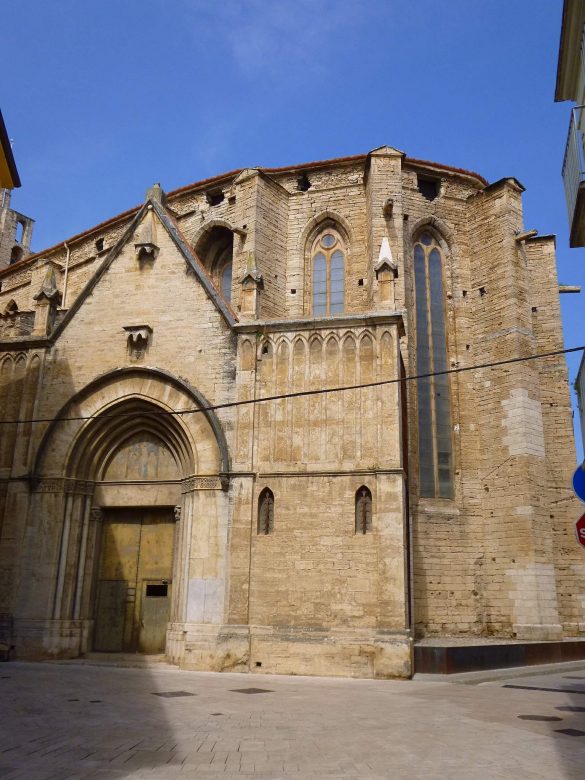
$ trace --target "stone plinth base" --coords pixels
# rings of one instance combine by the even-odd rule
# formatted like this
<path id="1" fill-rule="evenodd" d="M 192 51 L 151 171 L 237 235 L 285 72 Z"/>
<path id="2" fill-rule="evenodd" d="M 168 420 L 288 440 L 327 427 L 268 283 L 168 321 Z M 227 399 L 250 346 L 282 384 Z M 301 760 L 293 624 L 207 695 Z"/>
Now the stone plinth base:
<path id="1" fill-rule="evenodd" d="M 23 660 L 63 659 L 79 657 L 88 651 L 88 643 L 93 621 L 81 620 L 48 620 L 20 619 L 15 622 L 14 631 L 17 658 Z"/>
<path id="2" fill-rule="evenodd" d="M 361 678 L 407 678 L 411 676 L 412 641 L 407 631 L 341 630 L 286 629 L 254 626 L 217 626 L 184 624 L 184 652 L 178 663 L 184 669 L 326 676 L 341 676 Z M 176 663 L 177 654 L 167 654 L 167 659 Z"/>
<path id="3" fill-rule="evenodd" d="M 526 624 L 513 624 L 514 635 L 518 640 L 533 641 L 549 641 L 562 640 L 563 634 L 563 627 L 559 624 L 540 624 L 536 625 Z"/>

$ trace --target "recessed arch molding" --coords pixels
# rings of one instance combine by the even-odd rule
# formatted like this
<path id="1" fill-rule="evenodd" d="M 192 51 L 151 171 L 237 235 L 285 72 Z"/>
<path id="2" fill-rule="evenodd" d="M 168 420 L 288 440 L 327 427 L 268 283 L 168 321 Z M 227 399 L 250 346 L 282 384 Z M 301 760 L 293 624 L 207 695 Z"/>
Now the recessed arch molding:
<path id="1" fill-rule="evenodd" d="M 61 476 L 100 479 L 100 471 L 113 447 L 136 432 L 148 433 L 166 443 L 184 476 L 189 476 L 200 467 L 205 471 L 211 469 L 220 475 L 222 486 L 227 487 L 231 464 L 227 442 L 221 422 L 205 396 L 185 380 L 167 371 L 156 368 L 134 366 L 109 371 L 93 380 L 69 399 L 49 424 L 40 442 L 29 479 L 33 488 L 45 477 Z M 163 415 L 164 411 L 182 411 L 190 408 L 201 410 L 197 415 Z M 198 453 L 197 444 L 201 442 L 207 442 Z M 120 415 L 113 424 L 112 415 Z M 75 420 L 76 416 L 90 419 Z"/>

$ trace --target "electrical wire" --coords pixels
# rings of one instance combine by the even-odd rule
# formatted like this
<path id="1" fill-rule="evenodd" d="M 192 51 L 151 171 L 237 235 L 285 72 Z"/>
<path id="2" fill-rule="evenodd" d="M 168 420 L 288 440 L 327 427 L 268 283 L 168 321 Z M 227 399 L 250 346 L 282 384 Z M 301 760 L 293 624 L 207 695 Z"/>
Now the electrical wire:
<path id="1" fill-rule="evenodd" d="M 585 351 L 585 345 L 560 350 L 480 364 L 452 368 L 439 371 L 365 383 L 307 390 L 223 403 L 182 410 L 165 410 L 161 409 L 144 412 L 145 416 L 177 416 L 200 413 L 272 401 L 318 395 L 329 393 L 371 388 L 411 381 L 416 381 L 433 377 L 499 367 L 502 366 Z M 114 419 L 135 416 L 137 412 L 119 412 L 111 414 L 100 414 L 85 416 L 34 418 L 14 420 L 0 420 L 0 426 L 26 424 L 85 421 L 92 419 Z"/>

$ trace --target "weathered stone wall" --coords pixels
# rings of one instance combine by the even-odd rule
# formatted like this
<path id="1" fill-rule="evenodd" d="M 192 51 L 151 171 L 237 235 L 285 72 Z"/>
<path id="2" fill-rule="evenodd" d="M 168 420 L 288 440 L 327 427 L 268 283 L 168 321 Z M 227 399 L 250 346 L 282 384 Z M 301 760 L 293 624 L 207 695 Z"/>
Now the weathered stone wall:
<path id="1" fill-rule="evenodd" d="M 454 500 L 419 499 L 418 450 L 418 421 L 416 405 L 416 382 L 408 382 L 410 468 L 409 475 L 413 560 L 414 618 L 418 634 L 436 633 L 464 634 L 484 633 L 485 624 L 481 608 L 483 588 L 481 562 L 483 551 L 483 534 L 480 516 L 481 497 L 477 481 L 479 449 L 476 439 L 476 393 L 473 374 L 461 373 L 450 376 L 454 466 Z M 481 359 L 481 340 L 474 342 L 471 337 L 472 318 L 471 299 L 478 291 L 472 292 L 471 261 L 468 237 L 467 200 L 476 190 L 453 175 L 435 176 L 439 195 L 430 201 L 419 191 L 417 177 L 420 170 L 404 167 L 402 177 L 403 242 L 404 254 L 399 260 L 399 276 L 404 275 L 404 285 L 397 284 L 397 300 L 406 310 L 408 341 L 403 352 L 407 373 L 413 376 L 417 373 L 414 345 L 416 334 L 414 275 L 412 261 L 415 241 L 423 230 L 429 230 L 439 242 L 442 254 L 448 353 L 451 367 L 471 365 Z"/>
<path id="2" fill-rule="evenodd" d="M 548 523 L 552 537 L 552 551 L 555 569 L 559 615 L 564 631 L 571 635 L 582 633 L 585 628 L 585 607 L 583 597 L 583 584 L 585 580 L 585 563 L 582 550 L 575 542 L 575 522 L 582 513 L 582 504 L 572 495 L 571 482 L 576 456 L 572 430 L 572 413 L 567 366 L 563 356 L 554 356 L 538 361 L 538 371 L 541 393 L 546 481 L 541 487 L 541 499 L 548 510 Z M 533 332 L 539 353 L 556 351 L 564 348 L 563 340 L 555 252 L 554 236 L 535 237 L 525 243 L 525 252 L 530 284 L 530 297 Z"/>
<path id="3" fill-rule="evenodd" d="M 488 631 L 526 638 L 557 638 L 561 631 L 559 620 L 552 559 L 553 538 L 548 509 L 542 502 L 542 485 L 546 483 L 545 443 L 542 416 L 542 389 L 539 379 L 540 363 L 527 360 L 510 366 L 499 366 L 478 372 L 479 393 L 477 414 L 481 452 L 479 479 L 483 490 L 482 511 L 484 530 L 484 555 L 486 620 Z M 494 362 L 515 357 L 529 357 L 537 352 L 537 344 L 532 330 L 531 287 L 524 255 L 515 235 L 522 230 L 521 187 L 513 180 L 503 180 L 476 196 L 470 206 L 470 232 L 478 248 L 474 253 L 472 288 L 480 291 L 474 297 L 473 331 L 482 344 L 482 362 Z"/>
<path id="4" fill-rule="evenodd" d="M 137 261 L 138 224 L 105 271 L 112 249 L 128 231 L 134 211 L 69 242 L 66 309 L 76 310 L 56 340 L 46 340 L 5 324 L 40 317 L 37 295 L 52 262 L 63 293 L 67 248 L 61 245 L 2 274 L 0 314 L 12 299 L 20 312 L 2 318 L 0 414 L 5 419 L 53 418 L 75 396 L 68 413 L 97 416 L 126 399 L 140 397 L 169 409 L 188 400 L 159 377 L 115 382 L 113 371 L 134 366 L 162 371 L 185 382 L 212 405 L 256 401 L 216 411 L 232 465 L 220 462 L 217 431 L 183 416 L 165 435 L 186 438 L 182 448 L 196 453 L 192 473 L 142 482 L 113 466 L 87 477 L 67 473 L 83 434 L 83 422 L 63 424 L 59 436 L 45 423 L 8 428 L 0 443 L 1 608 L 18 612 L 30 652 L 41 644 L 47 653 L 71 655 L 90 645 L 92 606 L 91 580 L 78 568 L 83 551 L 90 572 L 99 534 L 88 513 L 92 506 L 180 504 L 169 658 L 193 668 L 387 676 L 409 674 L 409 591 L 412 586 L 417 634 L 490 635 L 525 638 L 553 638 L 584 633 L 583 565 L 572 535 L 575 507 L 569 484 L 574 459 L 566 369 L 563 357 L 478 369 L 472 366 L 562 348 L 553 240 L 546 238 L 517 241 L 522 225 L 521 186 L 511 178 L 482 189 L 476 177 L 412 162 L 399 151 L 384 146 L 362 160 L 346 160 L 302 171 L 265 172 L 249 169 L 178 192 L 167 201 L 171 220 L 191 247 L 214 225 L 234 233 L 232 308 L 237 316 L 242 304 L 240 279 L 250 270 L 263 275 L 258 308 L 231 326 L 161 223 L 155 222 L 156 259 Z M 450 375 L 454 472 L 454 499 L 419 498 L 416 383 L 396 384 L 402 358 L 407 376 L 417 375 L 413 245 L 424 228 L 436 238 L 443 260 L 449 367 L 472 369 Z M 331 318 L 312 318 L 310 246 L 325 227 L 334 227 L 343 240 L 346 258 L 345 314 Z M 355 493 L 362 485 L 372 490 L 372 533 L 355 534 Z M 386 238 L 395 264 L 392 296 L 382 300 L 375 267 Z M 266 486 L 275 496 L 273 534 L 258 534 L 258 498 Z M 382 386 L 261 401 L 262 397 L 389 380 Z M 149 326 L 148 346 L 138 354 L 128 346 L 128 326 Z M 43 435 L 48 435 L 40 467 L 44 481 L 37 488 L 29 479 Z M 436 181 L 436 198 L 424 197 L 418 176 Z M 80 297 L 97 272 L 101 275 L 91 294 Z M 412 549 L 412 572 L 408 567 L 407 531 Z"/>
<path id="5" fill-rule="evenodd" d="M 231 536 L 230 623 L 250 623 L 252 634 L 250 666 L 267 671 L 306 673 L 397 675 L 409 664 L 403 473 L 400 424 L 400 385 L 396 383 L 375 387 L 268 401 L 238 407 L 235 433 L 234 470 L 253 468 L 251 478 L 240 480 L 235 490 Z M 337 328 L 329 321 L 264 322 L 240 327 L 238 379 L 238 401 L 269 396 L 397 379 L 399 367 L 399 316 L 372 319 L 338 320 Z M 372 533 L 355 533 L 355 494 L 362 485 L 369 488 L 373 497 Z M 263 488 L 270 488 L 275 498 L 273 533 L 258 533 L 258 500 Z M 323 641 L 329 648 L 322 658 Z"/>
<path id="6" fill-rule="evenodd" d="M 306 191 L 297 190 L 297 178 L 288 174 L 276 176 L 280 184 L 290 191 L 287 245 L 287 308 L 284 314 L 291 317 L 310 316 L 312 310 L 310 250 L 313 240 L 329 221 L 335 224 L 345 240 L 346 260 L 345 299 L 347 312 L 363 312 L 367 310 L 367 289 L 359 284 L 359 280 L 365 278 L 367 271 L 367 258 L 365 250 L 366 219 L 363 180 L 363 165 L 352 164 L 345 165 L 335 171 L 310 173 L 310 188 Z"/>

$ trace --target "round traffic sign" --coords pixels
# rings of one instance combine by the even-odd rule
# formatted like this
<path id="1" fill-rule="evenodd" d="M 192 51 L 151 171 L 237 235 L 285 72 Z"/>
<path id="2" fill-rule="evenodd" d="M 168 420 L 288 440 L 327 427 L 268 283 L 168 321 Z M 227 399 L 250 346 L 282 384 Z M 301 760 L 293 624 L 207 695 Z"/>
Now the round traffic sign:
<path id="1" fill-rule="evenodd" d="M 581 464 L 583 465 L 578 466 L 573 476 L 572 482 L 574 491 L 576 495 L 581 501 L 585 502 L 585 464 Z"/>
<path id="2" fill-rule="evenodd" d="M 575 526 L 576 530 L 577 540 L 581 546 L 585 547 L 585 514 L 580 517 Z"/>

